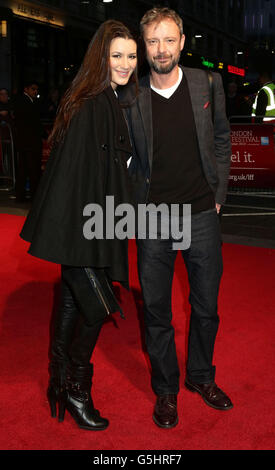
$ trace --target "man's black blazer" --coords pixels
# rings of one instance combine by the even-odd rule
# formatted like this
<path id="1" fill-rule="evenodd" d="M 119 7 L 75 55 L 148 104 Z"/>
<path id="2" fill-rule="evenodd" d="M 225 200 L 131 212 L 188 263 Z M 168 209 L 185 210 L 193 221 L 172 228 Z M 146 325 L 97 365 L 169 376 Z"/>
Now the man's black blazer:
<path id="1" fill-rule="evenodd" d="M 15 130 L 16 139 L 16 143 L 18 150 L 32 150 L 36 151 L 41 149 L 42 141 L 43 130 L 40 118 L 40 113 L 39 109 L 38 104 L 35 99 L 32 103 L 32 101 L 27 95 L 23 94 L 24 95 L 17 96 L 14 101 Z"/>
<path id="2" fill-rule="evenodd" d="M 223 204 L 226 198 L 231 157 L 230 127 L 226 116 L 224 91 L 221 76 L 217 73 L 213 73 L 213 97 L 215 104 L 213 117 L 212 114 L 211 93 L 208 76 L 205 70 L 182 67 L 189 89 L 196 127 L 198 141 L 203 170 L 209 184 L 215 195 L 216 203 Z M 125 114 L 128 124 L 133 147 L 133 157 L 129 169 L 136 196 L 137 203 L 145 203 L 148 193 L 152 168 L 153 152 L 153 135 L 150 78 L 146 76 L 140 80 L 137 99 L 133 103 L 134 89 L 132 85 L 124 87 L 119 93 L 121 103 L 133 102 L 129 107 L 125 108 Z"/>

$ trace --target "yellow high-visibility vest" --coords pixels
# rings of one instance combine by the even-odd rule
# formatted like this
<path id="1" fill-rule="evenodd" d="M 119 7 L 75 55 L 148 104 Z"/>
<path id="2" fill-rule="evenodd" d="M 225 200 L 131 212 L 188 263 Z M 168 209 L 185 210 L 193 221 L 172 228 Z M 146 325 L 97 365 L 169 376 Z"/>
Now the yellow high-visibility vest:
<path id="1" fill-rule="evenodd" d="M 266 108 L 265 115 L 265 116 L 262 121 L 270 121 L 275 120 L 275 83 L 271 82 L 272 83 L 267 84 L 261 88 L 258 92 L 252 107 L 252 116 L 256 117 L 256 113 L 257 103 L 259 94 L 263 89 L 267 95 L 268 99 L 268 104 Z"/>

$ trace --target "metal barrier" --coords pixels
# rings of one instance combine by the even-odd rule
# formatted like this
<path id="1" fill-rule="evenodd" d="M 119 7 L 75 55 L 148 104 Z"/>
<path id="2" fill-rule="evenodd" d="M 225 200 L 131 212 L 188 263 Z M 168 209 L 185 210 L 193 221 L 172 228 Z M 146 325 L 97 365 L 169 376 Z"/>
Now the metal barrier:
<path id="1" fill-rule="evenodd" d="M 0 120 L 0 190 L 7 191 L 15 189 L 16 176 L 17 156 L 14 139 L 13 129 L 9 122 Z M 41 123 L 43 127 L 44 134 L 42 144 L 41 167 L 43 171 L 50 154 L 50 147 L 47 141 L 48 136 L 50 133 L 53 125 L 53 121 L 44 119 Z"/>
<path id="2" fill-rule="evenodd" d="M 268 118 L 264 115 L 255 116 L 247 115 L 233 115 L 228 117 L 230 124 L 233 123 L 239 124 L 244 123 L 254 123 L 258 120 L 256 119 L 261 119 L 263 120 Z M 274 124 L 275 122 L 275 116 L 270 116 L 269 115 L 268 120 L 264 121 L 264 123 L 269 123 L 267 122 L 273 121 Z"/>
<path id="3" fill-rule="evenodd" d="M 7 121 L 1 121 L 0 124 L 0 190 L 12 190 L 15 186 L 15 157 L 16 159 L 14 144 L 13 134 L 12 129 L 10 125 Z"/>

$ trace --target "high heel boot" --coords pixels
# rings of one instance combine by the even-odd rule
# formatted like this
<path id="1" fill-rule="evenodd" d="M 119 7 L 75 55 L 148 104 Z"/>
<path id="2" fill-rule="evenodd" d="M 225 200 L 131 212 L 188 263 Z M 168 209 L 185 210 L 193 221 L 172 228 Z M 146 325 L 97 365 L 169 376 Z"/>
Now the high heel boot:
<path id="1" fill-rule="evenodd" d="M 51 363 L 49 368 L 50 370 L 50 378 L 47 391 L 47 397 L 50 407 L 52 417 L 56 419 L 57 413 L 57 404 L 59 408 L 59 415 L 60 413 L 60 402 L 62 395 L 65 382 L 65 378 L 66 364 L 55 364 Z"/>
<path id="2" fill-rule="evenodd" d="M 47 392 L 47 396 L 50 407 L 52 417 L 55 418 L 57 414 L 57 405 L 59 405 L 60 398 L 65 382 L 67 365 L 69 361 L 69 352 L 79 313 L 76 305 L 69 288 L 62 278 L 61 285 L 61 292 L 59 308 L 54 317 L 53 317 L 51 345 L 50 348 L 50 358 L 49 371 L 50 377 Z"/>
<path id="3" fill-rule="evenodd" d="M 84 366 L 77 365 L 71 363 L 67 369 L 66 383 L 59 402 L 59 421 L 64 421 L 65 410 L 68 410 L 71 415 L 80 428 L 88 430 L 103 430 L 107 428 L 109 424 L 109 421 L 101 416 L 98 410 L 95 410 L 91 396 L 91 390 L 93 370 L 93 365 L 91 364 Z"/>

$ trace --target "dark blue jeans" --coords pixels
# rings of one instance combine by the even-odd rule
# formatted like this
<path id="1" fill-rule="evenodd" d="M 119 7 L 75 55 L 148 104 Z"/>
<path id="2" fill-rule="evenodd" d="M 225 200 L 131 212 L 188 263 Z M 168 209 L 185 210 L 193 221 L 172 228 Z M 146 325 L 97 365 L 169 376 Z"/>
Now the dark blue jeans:
<path id="1" fill-rule="evenodd" d="M 219 220 L 215 209 L 192 215 L 191 220 L 191 243 L 190 248 L 181 251 L 187 269 L 190 289 L 189 301 L 191 305 L 191 313 L 188 345 L 187 376 L 193 383 L 208 383 L 214 380 L 215 374 L 215 368 L 212 363 L 215 340 L 219 323 L 219 318 L 217 312 L 217 301 L 220 281 L 222 273 L 221 237 Z M 177 251 L 172 249 L 173 240 L 170 236 L 169 240 L 161 239 L 153 239 L 137 240 L 139 277 L 143 294 L 144 306 L 145 334 L 146 344 L 152 367 L 152 387 L 156 394 L 179 393 L 179 370 L 174 337 L 174 329 L 171 323 L 172 319 L 171 300 L 173 273 Z"/>

